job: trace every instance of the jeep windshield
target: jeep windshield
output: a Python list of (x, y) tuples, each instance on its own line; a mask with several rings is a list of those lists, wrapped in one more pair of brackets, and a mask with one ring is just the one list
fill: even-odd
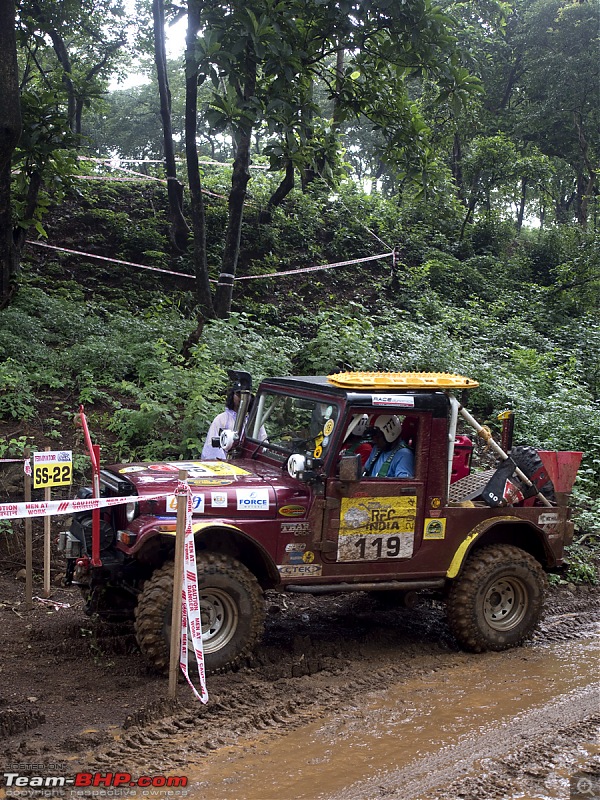
[(325, 456), (338, 419), (339, 409), (336, 404), (272, 392), (262, 392), (257, 396), (245, 430), (246, 439), (262, 444), (263, 452), (268, 451), (275, 458), (283, 462), (293, 453), (312, 451), (317, 459)]

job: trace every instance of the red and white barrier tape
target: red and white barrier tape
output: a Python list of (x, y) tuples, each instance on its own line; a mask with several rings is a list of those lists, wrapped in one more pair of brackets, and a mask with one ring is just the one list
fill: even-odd
[(321, 265), (314, 266), (292, 270), (278, 272), (267, 274), (244, 276), (235, 277), (234, 280), (238, 281), (256, 279), (260, 278), (265, 279), (281, 276), (294, 275), (316, 271), (357, 264), (388, 258), (392, 256), (394, 252), (390, 252), (373, 256)]
[[(92, 510), (122, 504), (139, 502), (140, 498), (136, 496), (63, 500), (32, 502), (8, 503), (0, 504), (0, 519), (14, 519), (51, 516), (60, 515)], [(159, 494), (145, 495), (143, 499), (152, 500), (167, 496), (165, 492)]]
[[(182, 590), (182, 605), (180, 667), (195, 695), (205, 704), (208, 700), (202, 638), (202, 626), (198, 588), (195, 543), (192, 525), (193, 507), (193, 494), (187, 483), (179, 482), (176, 494), (186, 494), (186, 511), (184, 553), (184, 566)], [(125, 497), (79, 499), (59, 501), (29, 502), (0, 504), (0, 519), (11, 519), (52, 516), (92, 510), (140, 501), (138, 496), (123, 496)], [(189, 676), (188, 667), (188, 619), (192, 647), (197, 661), (200, 683), (200, 693), (194, 686)], [(164, 492), (157, 494), (143, 496), (145, 500), (155, 500), (170, 495)]]
[(0, 463), (23, 463), (24, 467), (24, 474), (31, 475), (32, 471), (30, 459), (21, 459), (18, 458), (14, 459), (0, 459)]
[[(202, 625), (198, 587), (195, 547), (195, 541), (192, 528), (193, 501), (191, 489), (185, 482), (179, 482), (176, 492), (177, 495), (186, 494), (186, 515), (182, 593), (181, 633), (180, 656), (180, 667), (187, 681), (195, 695), (205, 705), (209, 699), (206, 684), (206, 675), (202, 636)], [(192, 648), (196, 658), (200, 685), (200, 692), (196, 689), (189, 675), (188, 666), (188, 630)]]

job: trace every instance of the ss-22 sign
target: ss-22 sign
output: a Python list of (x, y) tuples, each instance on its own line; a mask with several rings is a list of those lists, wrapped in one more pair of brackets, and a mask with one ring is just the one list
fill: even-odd
[(72, 451), (46, 451), (33, 454), (33, 488), (40, 488), (69, 486), (72, 482)]

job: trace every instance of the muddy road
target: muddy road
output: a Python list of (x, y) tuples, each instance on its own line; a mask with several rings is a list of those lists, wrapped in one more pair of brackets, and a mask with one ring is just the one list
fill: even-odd
[[(600, 592), (589, 589), (555, 589), (550, 592), (541, 626), (531, 643), (510, 652), (476, 655), (461, 653), (446, 627), (443, 604), (425, 597), (415, 610), (386, 606), (366, 594), (313, 598), (269, 595), (266, 636), (255, 656), (238, 672), (208, 677), (209, 704), (201, 706), (182, 683), (176, 703), (166, 700), (166, 679), (148, 672), (136, 648), (130, 628), (86, 621), (74, 591), (57, 590), (55, 598), (72, 606), (55, 610), (39, 603), (33, 612), (24, 612), (19, 589), (6, 581), (0, 585), (0, 622), (9, 641), (0, 663), (0, 731), (3, 735), (4, 766), (28, 775), (35, 764), (45, 765), (47, 774), (85, 772), (187, 776), (187, 789), (128, 789), (127, 797), (186, 797), (205, 800), (426, 800), (600, 797), (598, 612)], [(94, 792), (64, 787), (55, 797), (94, 796)], [(40, 796), (13, 787), (0, 789), (0, 797)]]

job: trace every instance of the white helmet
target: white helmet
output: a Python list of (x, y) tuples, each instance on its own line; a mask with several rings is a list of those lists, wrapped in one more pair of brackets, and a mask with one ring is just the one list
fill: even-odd
[(388, 443), (394, 442), (401, 435), (401, 423), (399, 417), (395, 415), (381, 415), (374, 421), (374, 427), (380, 429)]
[(360, 436), (362, 437), (365, 433), (367, 429), (369, 420), (369, 415), (365, 413), (366, 414), (358, 414), (354, 415), (348, 426), (344, 440), (345, 440), (351, 435)]

